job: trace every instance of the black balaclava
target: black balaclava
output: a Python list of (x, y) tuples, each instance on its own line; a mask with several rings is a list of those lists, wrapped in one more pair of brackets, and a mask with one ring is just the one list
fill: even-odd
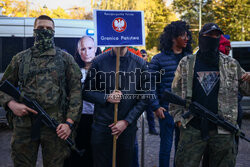
[(210, 65), (218, 67), (219, 63), (219, 45), (220, 37), (216, 38), (211, 37), (207, 36), (202, 36), (212, 31), (218, 31), (222, 33), (220, 34), (223, 34), (222, 30), (219, 28), (217, 24), (212, 23), (208, 23), (204, 25), (199, 34), (199, 47), (198, 58), (204, 62)]
[(208, 64), (218, 66), (219, 62), (219, 52), (218, 47), (219, 49), (219, 44), (220, 38), (214, 38), (206, 36), (200, 35), (199, 36), (199, 54), (198, 54), (201, 60)]
[(42, 29), (34, 29), (34, 38), (35, 36), (34, 46), (38, 49), (40, 53), (43, 53), (48, 50), (55, 47), (54, 40), (54, 35), (55, 31), (54, 30)]

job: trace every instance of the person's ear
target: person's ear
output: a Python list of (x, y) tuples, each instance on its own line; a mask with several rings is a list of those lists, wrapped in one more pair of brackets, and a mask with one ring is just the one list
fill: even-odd
[(97, 47), (94, 47), (95, 53), (97, 52)]

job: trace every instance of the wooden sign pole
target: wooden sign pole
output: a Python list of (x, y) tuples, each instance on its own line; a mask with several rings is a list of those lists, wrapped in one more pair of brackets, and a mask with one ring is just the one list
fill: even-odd
[[(120, 47), (117, 48), (116, 59), (116, 69), (115, 84), (115, 91), (118, 90), (119, 86), (119, 75), (120, 59)], [(114, 135), (113, 138), (113, 152), (112, 167), (116, 167), (116, 151), (117, 139), (116, 137), (118, 136)], [(115, 103), (114, 106), (114, 121), (115, 125), (117, 123), (118, 111), (118, 103)]]

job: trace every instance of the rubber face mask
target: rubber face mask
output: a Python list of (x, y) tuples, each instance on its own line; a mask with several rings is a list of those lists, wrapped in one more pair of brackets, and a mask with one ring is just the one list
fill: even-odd
[(199, 51), (200, 55), (199, 57), (205, 62), (209, 64), (218, 66), (219, 62), (219, 52), (218, 47), (219, 49), (219, 44), (220, 38), (215, 38), (207, 36), (204, 36), (200, 35), (199, 38)]
[(39, 53), (43, 53), (48, 50), (55, 47), (54, 40), (54, 35), (55, 31), (54, 30), (42, 29), (34, 29), (34, 38), (35, 36), (34, 46), (41, 52)]

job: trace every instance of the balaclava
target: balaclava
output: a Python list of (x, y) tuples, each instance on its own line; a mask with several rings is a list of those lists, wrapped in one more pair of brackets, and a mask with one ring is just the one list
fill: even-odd
[(219, 46), (220, 38), (215, 38), (207, 36), (202, 36), (212, 31), (219, 31), (223, 34), (222, 30), (219, 28), (217, 24), (212, 23), (208, 23), (204, 25), (199, 34), (199, 52), (198, 56), (200, 59), (206, 63), (214, 66), (218, 66), (219, 62), (219, 49), (218, 51)]
[(35, 36), (34, 46), (41, 52), (39, 53), (43, 53), (48, 50), (55, 47), (54, 40), (54, 35), (55, 31), (54, 30), (44, 29), (34, 29), (34, 38)]

